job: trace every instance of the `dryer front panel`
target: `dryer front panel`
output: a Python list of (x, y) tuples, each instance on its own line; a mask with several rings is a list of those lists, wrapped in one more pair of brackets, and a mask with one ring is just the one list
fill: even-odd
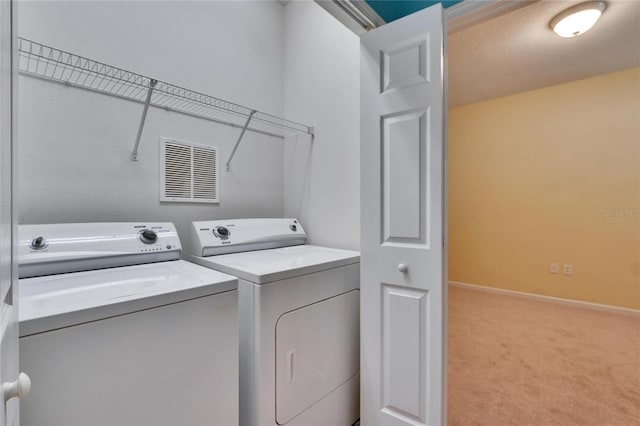
[(360, 290), (354, 290), (280, 315), (276, 325), (276, 422), (281, 425), (285, 424), (359, 373), (359, 306)]

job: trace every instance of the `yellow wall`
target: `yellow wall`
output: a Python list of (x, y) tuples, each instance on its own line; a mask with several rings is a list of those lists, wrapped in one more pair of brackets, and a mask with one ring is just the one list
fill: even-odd
[[(449, 280), (636, 309), (640, 309), (640, 67), (583, 80), (455, 108), (449, 111)], [(561, 266), (566, 263), (573, 265), (573, 276), (563, 276)], [(560, 263), (560, 273), (556, 275), (549, 272), (550, 262)]]

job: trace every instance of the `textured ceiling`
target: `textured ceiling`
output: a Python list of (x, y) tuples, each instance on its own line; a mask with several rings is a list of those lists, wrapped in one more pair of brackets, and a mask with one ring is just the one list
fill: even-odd
[(599, 75), (633, 67), (640, 66), (640, 0), (609, 0), (607, 10), (591, 30), (575, 38), (564, 39), (556, 35), (547, 25), (557, 13), (581, 1), (543, 0), (467, 29), (448, 35), (449, 73), (449, 106), (453, 107)]

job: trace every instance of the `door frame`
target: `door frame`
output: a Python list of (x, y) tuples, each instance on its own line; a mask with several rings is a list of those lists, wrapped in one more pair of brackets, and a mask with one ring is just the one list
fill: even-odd
[[(0, 362), (2, 371), (0, 377), (0, 383), (12, 382), (18, 379), (19, 368), (18, 353), (18, 300), (17, 223), (17, 206), (16, 199), (17, 175), (16, 171), (17, 159), (17, 131), (18, 127), (17, 116), (18, 82), (17, 65), (18, 61), (17, 50), (17, 14), (18, 4), (16, 0), (1, 0), (3, 9), (2, 24), (8, 26), (3, 29), (2, 49), (8, 48), (1, 53), (4, 59), (9, 58), (10, 63), (2, 65), (3, 78), (8, 76), (9, 82), (6, 95), (9, 99), (4, 101), (9, 103), (9, 111), (3, 110), (3, 125), (10, 129), (2, 131), (6, 139), (1, 142), (4, 156), (0, 159), (2, 166), (8, 168), (2, 175), (9, 181), (2, 183), (3, 198), (7, 197), (8, 201), (6, 221), (2, 219), (1, 229), (3, 242), (0, 246), (0, 256), (9, 260), (8, 287), (3, 289), (0, 302), (0, 325), (2, 329), (0, 348)], [(5, 392), (4, 386), (0, 393), (0, 424), (19, 424), (19, 402), (16, 397), (4, 402)]]

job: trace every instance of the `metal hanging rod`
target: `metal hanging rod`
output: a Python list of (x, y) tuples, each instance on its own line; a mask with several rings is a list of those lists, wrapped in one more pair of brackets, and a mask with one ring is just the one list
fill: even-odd
[(132, 152), (131, 157), (131, 161), (137, 161), (138, 152), (138, 148), (145, 122), (152, 95), (154, 89), (157, 84), (157, 80), (153, 79), (149, 83), (149, 87), (146, 98), (138, 131)]
[(230, 164), (242, 139), (256, 111), (255, 110), (250, 113), (250, 114), (237, 140), (227, 161), (226, 166), (226, 170), (230, 172)]
[(137, 160), (137, 151), (149, 106), (160, 108), (242, 129), (241, 136), (236, 143), (234, 153), (246, 130), (279, 138), (284, 138), (284, 132), (305, 133), (313, 136), (314, 131), (313, 127), (249, 108), (208, 95), (112, 66), (23, 38), (18, 38), (19, 71), (24, 74), (144, 104), (143, 112), (131, 156), (132, 160)]

